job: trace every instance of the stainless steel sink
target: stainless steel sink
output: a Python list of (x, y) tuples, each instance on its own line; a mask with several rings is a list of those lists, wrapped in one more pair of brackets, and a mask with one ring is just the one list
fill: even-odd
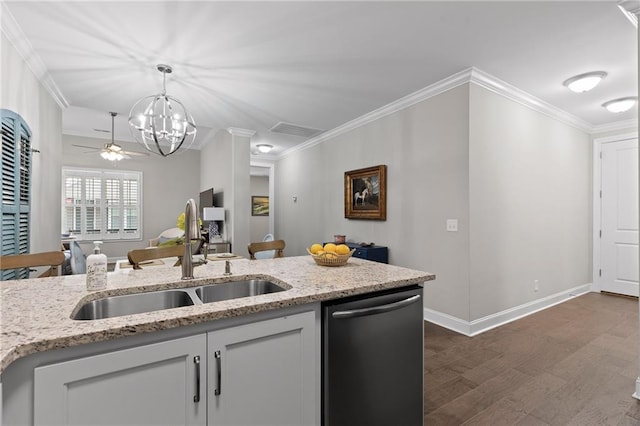
[(196, 288), (196, 293), (203, 303), (209, 303), (226, 300), (259, 295), (277, 292), (286, 290), (284, 288), (270, 281), (253, 279), (208, 285)]
[(195, 304), (187, 291), (177, 290), (163, 290), (158, 291), (106, 297), (84, 304), (76, 314), (72, 318), (76, 320), (95, 320), (133, 314), (174, 308), (193, 305)]
[(285, 290), (284, 288), (270, 281), (254, 279), (221, 283), (181, 289), (173, 289), (106, 297), (89, 302), (81, 306), (76, 314), (71, 317), (76, 320), (94, 320), (147, 312), (181, 307), (245, 297), (266, 294)]

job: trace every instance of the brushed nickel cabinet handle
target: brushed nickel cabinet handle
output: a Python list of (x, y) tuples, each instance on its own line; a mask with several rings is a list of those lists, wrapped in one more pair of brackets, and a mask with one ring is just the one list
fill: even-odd
[(195, 356), (194, 359), (195, 368), (196, 376), (196, 394), (195, 394), (193, 399), (195, 403), (201, 402), (200, 401), (200, 356)]
[(222, 369), (221, 362), (221, 352), (219, 351), (215, 351), (214, 356), (216, 360), (217, 374), (217, 378), (216, 382), (217, 382), (214, 392), (215, 395), (221, 395), (221, 367)]

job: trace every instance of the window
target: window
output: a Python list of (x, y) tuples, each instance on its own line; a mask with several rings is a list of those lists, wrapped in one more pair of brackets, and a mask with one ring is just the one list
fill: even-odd
[[(31, 131), (21, 116), (9, 110), (0, 108), (2, 144), (2, 202), (0, 206), (1, 219), (0, 230), (1, 238), (0, 255), (24, 254), (29, 253), (30, 231), (30, 205), (31, 195), (30, 190), (32, 162)], [(24, 269), (0, 271), (0, 278), (4, 280), (22, 278), (28, 278), (29, 274), (28, 269)]]
[(62, 173), (62, 204), (63, 208), (62, 217), (62, 233), (71, 232), (81, 240), (141, 239), (142, 172), (128, 171), (114, 171), (87, 169), (63, 168)]

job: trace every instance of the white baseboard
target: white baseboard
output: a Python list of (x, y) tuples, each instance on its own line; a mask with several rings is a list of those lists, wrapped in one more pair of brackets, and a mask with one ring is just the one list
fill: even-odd
[(470, 322), (428, 308), (424, 308), (424, 320), (431, 322), (459, 333), (471, 337), (526, 316), (553, 306), (591, 291), (592, 284), (588, 283), (565, 291), (512, 308)]

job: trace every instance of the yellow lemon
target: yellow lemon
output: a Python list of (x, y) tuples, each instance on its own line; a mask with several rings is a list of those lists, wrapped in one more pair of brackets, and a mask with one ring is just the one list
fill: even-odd
[(323, 250), (323, 246), (320, 244), (315, 243), (315, 244), (312, 245), (309, 250), (312, 254), (316, 254), (320, 251)]
[(337, 259), (337, 254), (334, 252), (324, 252), (324, 255), (325, 259)]
[(349, 254), (350, 250), (350, 248), (345, 244), (341, 244), (337, 246), (335, 252), (340, 255), (344, 255)]
[(324, 251), (326, 252), (330, 252), (335, 253), (336, 249), (336, 245), (332, 243), (328, 243), (324, 245)]
[(326, 253), (322, 250), (320, 250), (315, 253), (314, 254), (318, 256), (321, 256), (325, 254)]

